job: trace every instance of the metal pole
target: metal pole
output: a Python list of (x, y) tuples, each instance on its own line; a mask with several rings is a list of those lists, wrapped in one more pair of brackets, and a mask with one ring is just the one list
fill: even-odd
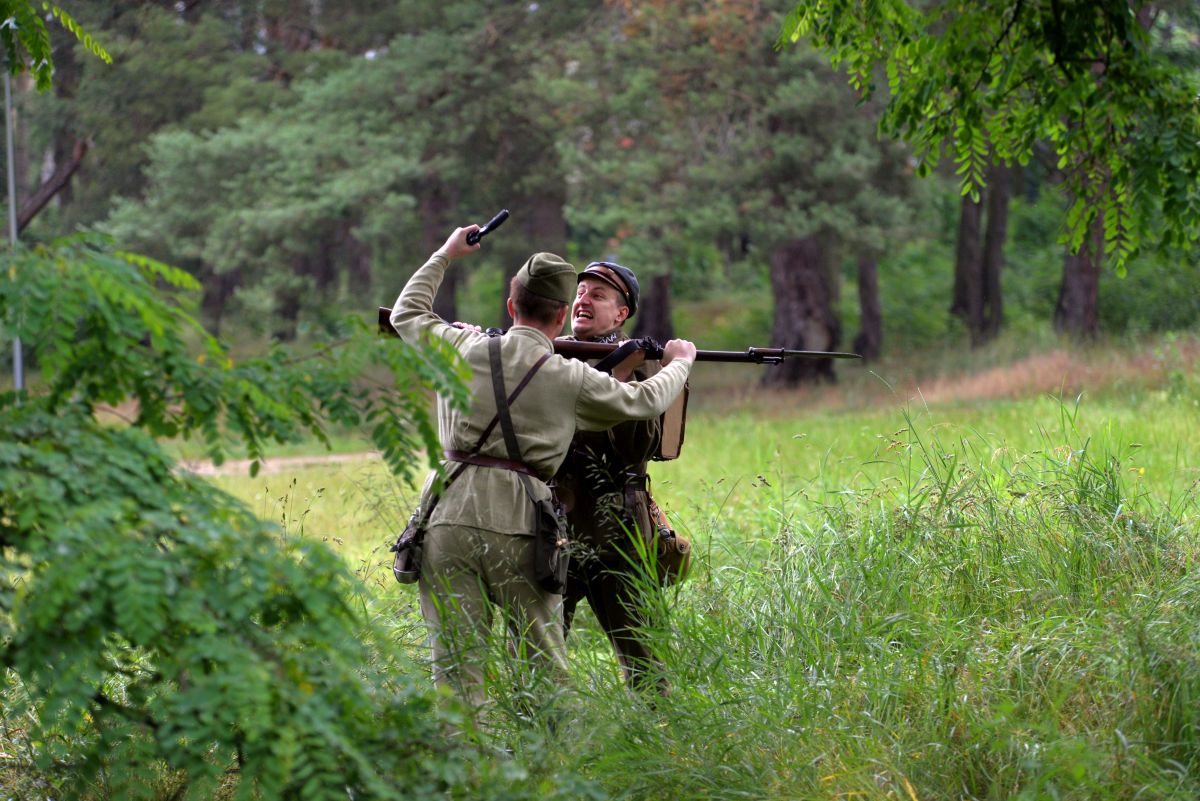
[[(18, 232), (17, 226), (13, 118), (11, 83), (11, 74), (6, 63), (4, 73), (6, 140), (8, 204), (8, 212), (10, 255), (15, 257)], [(15, 336), (13, 343), (14, 388), (18, 391), (24, 389), (24, 372), (22, 344), (19, 336)]]

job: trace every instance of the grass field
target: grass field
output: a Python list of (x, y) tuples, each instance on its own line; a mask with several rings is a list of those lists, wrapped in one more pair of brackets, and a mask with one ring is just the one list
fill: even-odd
[[(569, 641), (575, 689), (554, 737), (527, 725), (501, 702), (491, 726), (519, 757), (576, 772), (618, 798), (865, 798), (869, 799), (1050, 798), (1184, 799), (1200, 796), (1200, 585), (1195, 568), (1200, 524), (1200, 394), (1191, 373), (1169, 365), (1155, 374), (1129, 369), (1058, 381), (1065, 399), (1029, 387), (925, 403), (921, 393), (893, 389), (867, 406), (811, 393), (758, 395), (712, 384), (728, 411), (702, 401), (690, 420), (683, 459), (653, 466), (655, 493), (679, 529), (695, 542), (697, 560), (690, 580), (657, 597), (670, 611), (670, 625), (659, 633), (675, 692), (652, 706), (623, 691), (604, 637), (586, 614)], [(213, 478), (293, 536), (321, 537), (345, 557), (372, 589), (375, 610), (416, 653), (423, 635), (413, 589), (396, 586), (386, 568), (386, 545), (411, 509), (413, 489), (392, 482), (376, 460), (310, 466), (249, 479), (243, 475)]]

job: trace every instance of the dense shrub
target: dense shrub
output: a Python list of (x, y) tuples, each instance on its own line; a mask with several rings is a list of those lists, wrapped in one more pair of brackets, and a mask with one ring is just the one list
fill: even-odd
[[(456, 367), (434, 349), (418, 352), (360, 329), (342, 342), (303, 355), (278, 352), (239, 363), (194, 324), (176, 290), (193, 287), (186, 274), (119, 251), (100, 240), (74, 240), (21, 255), (0, 276), (0, 325), (36, 349), (44, 373), (37, 389), (0, 395), (0, 662), (6, 731), (19, 731), (39, 791), (97, 798), (213, 797), (321, 799), (446, 797), (508, 798), (578, 793), (580, 786), (487, 757), (447, 733), (471, 731), (449, 705), (435, 703), (424, 671), (411, 664), (366, 615), (359, 583), (324, 545), (300, 539), (283, 543), (274, 527), (252, 516), (238, 501), (175, 468), (154, 437), (203, 435), (208, 453), (219, 460), (237, 439), (256, 460), (270, 443), (323, 434), (325, 424), (372, 425), (372, 437), (397, 475), (408, 475), (436, 440), (428, 410), (428, 388), (438, 387), (455, 403), (462, 398)], [(101, 426), (96, 415), (100, 403), (120, 404), (131, 425)], [(379, 387), (360, 376), (371, 365), (390, 370), (391, 380)]]

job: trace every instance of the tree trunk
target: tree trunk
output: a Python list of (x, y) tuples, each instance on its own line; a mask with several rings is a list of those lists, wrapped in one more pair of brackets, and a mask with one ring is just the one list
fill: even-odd
[(982, 262), (981, 342), (993, 339), (998, 335), (1003, 319), (1003, 305), (1001, 283), (1001, 274), (1006, 237), (1012, 174), (1013, 169), (1000, 164), (990, 168), (987, 191), (987, 219)]
[(1057, 331), (1082, 338), (1093, 338), (1099, 334), (1097, 307), (1101, 262), (1103, 255), (1103, 215), (1098, 213), (1077, 254), (1066, 253), (1059, 296), (1054, 315), (1054, 326)]
[(346, 285), (351, 298), (358, 300), (371, 297), (372, 291), (371, 258), (370, 249), (354, 235), (351, 223), (347, 222), (339, 225), (338, 240), (339, 259), (346, 265)]
[[(809, 237), (780, 244), (770, 255), (770, 273), (774, 299), (773, 346), (792, 349), (833, 350), (840, 340), (840, 327), (831, 307), (832, 283), (818, 237)], [(793, 386), (803, 382), (836, 380), (831, 359), (815, 360), (791, 360), (766, 369), (762, 381), (766, 385)]]
[(661, 344), (675, 338), (674, 328), (671, 315), (670, 292), (671, 274), (654, 275), (646, 292), (641, 295), (641, 303), (632, 335), (636, 337), (650, 336)]
[(982, 292), (983, 278), (980, 236), (982, 204), (971, 200), (970, 196), (964, 196), (961, 203), (960, 220), (957, 237), (953, 294), (950, 312), (963, 320), (967, 327), (973, 345), (977, 344), (982, 328)]
[[(554, 173), (531, 194), (521, 199), (517, 208), (528, 210), (519, 216), (515, 214), (495, 236), (505, 238), (506, 246), (502, 252), (506, 254), (515, 252), (506, 244), (511, 242), (518, 252), (525, 254), (514, 258), (506, 258), (501, 293), (502, 297), (500, 320), (509, 321), (505, 304), (511, 280), (528, 257), (537, 252), (551, 252), (565, 257), (567, 226), (563, 210), (566, 203), (565, 183), (557, 173)], [(516, 231), (509, 229), (515, 224)]]
[(216, 273), (202, 281), (203, 293), (201, 304), (202, 311), (214, 334), (219, 334), (225, 305), (232, 296), (239, 283), (239, 275), (237, 271), (222, 273)]
[(297, 338), (299, 317), (305, 298), (305, 290), (301, 287), (308, 282), (304, 279), (314, 279), (319, 267), (314, 269), (314, 257), (306, 253), (292, 255), (290, 272), (282, 276), (282, 281), (275, 290), (276, 310), (273, 335), (277, 340), (285, 342), (293, 341)]
[[(53, 171), (31, 196), (18, 205), (17, 226), (18, 233), (22, 232), (55, 196), (66, 191), (72, 178), (82, 162), (88, 150), (88, 140), (76, 140), (71, 157), (57, 163)], [(8, 231), (5, 225), (0, 239), (8, 239)]]
[(319, 303), (329, 303), (333, 301), (338, 280), (339, 254), (336, 231), (324, 233), (318, 241), (313, 253), (307, 260), (311, 275), (314, 279), (317, 295), (315, 299)]
[(856, 337), (853, 345), (854, 351), (862, 355), (866, 361), (875, 361), (880, 357), (882, 346), (882, 316), (878, 284), (878, 259), (873, 256), (861, 256), (858, 262), (858, 290), (860, 309), (860, 332)]
[[(423, 259), (428, 257), (442, 245), (451, 229), (450, 214), (456, 206), (456, 200), (451, 189), (436, 176), (425, 182), (420, 191), (418, 205), (422, 228)], [(442, 285), (434, 298), (433, 311), (448, 322), (458, 321), (457, 294), (463, 270), (458, 269), (446, 270)]]

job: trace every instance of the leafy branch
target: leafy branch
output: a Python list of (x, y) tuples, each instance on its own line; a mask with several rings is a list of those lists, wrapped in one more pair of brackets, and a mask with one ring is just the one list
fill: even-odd
[[(870, 77), (877, 68), (886, 74), (889, 99), (880, 128), (909, 141), (933, 162), (944, 146), (957, 161), (964, 194), (976, 194), (984, 181), (979, 142), (984, 142), (999, 159), (1026, 162), (1039, 139), (1051, 141), (1065, 169), (1065, 188), (1084, 203), (1070, 219), (1069, 244), (1077, 248), (1102, 209), (1120, 222), (1107, 224), (1106, 249), (1120, 273), (1146, 240), (1180, 246), (1200, 240), (1200, 207), (1189, 185), (1176, 176), (1200, 174), (1200, 118), (1194, 75), (1173, 66), (1153, 41), (1155, 18), (1145, 14), (1144, 25), (1125, 2), (1028, 4), (1023, 0), (977, 7), (940, 1), (917, 8), (907, 0), (862, 3), (855, 0), (802, 0), (788, 15), (776, 46), (786, 46), (807, 36), (838, 66), (846, 66), (852, 84), (868, 97), (875, 89)], [(997, 32), (996, 19), (1006, 20)], [(1105, 113), (1094, 113), (1101, 102)]]

